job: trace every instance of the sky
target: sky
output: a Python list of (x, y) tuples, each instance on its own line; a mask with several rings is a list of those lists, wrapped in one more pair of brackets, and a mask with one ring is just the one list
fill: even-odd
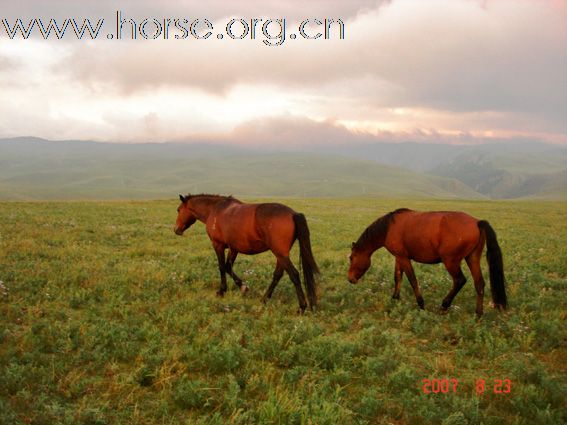
[[(364, 141), (456, 143), (475, 143), (529, 140), (567, 144), (567, 0), (404, 0), (226, 1), (101, 1), (93, 2), (24, 0), (0, 7), (0, 18), (13, 25), (18, 17), (27, 24), (33, 18), (51, 19), (105, 19), (99, 39), (76, 41), (70, 28), (62, 39), (42, 39), (37, 30), (29, 39), (9, 38), (3, 22), (0, 27), (0, 138), (22, 136), (124, 142), (206, 141), (250, 145), (302, 145)], [(115, 31), (116, 10), (126, 19), (205, 19), (213, 24), (212, 36), (205, 40), (167, 38), (126, 40), (106, 37)], [(340, 18), (344, 24), (344, 39), (339, 38), (338, 25), (333, 26), (329, 39), (302, 39), (298, 29), (299, 23), (306, 18)], [(232, 19), (263, 19), (257, 27), (257, 39), (230, 39), (223, 28)], [(280, 46), (267, 46), (260, 29), (263, 21), (286, 18), (286, 38)], [(311, 20), (306, 33), (315, 35), (319, 29)], [(270, 24), (271, 34), (278, 34), (278, 23)], [(243, 30), (236, 22), (234, 33)]]

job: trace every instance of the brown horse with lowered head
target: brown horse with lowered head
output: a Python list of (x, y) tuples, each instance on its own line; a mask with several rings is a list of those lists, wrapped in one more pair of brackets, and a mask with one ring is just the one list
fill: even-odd
[[(252, 255), (270, 250), (277, 259), (272, 281), (262, 300), (264, 304), (271, 296), (285, 270), (289, 276), (295, 287), (299, 303), (300, 313), (304, 311), (307, 305), (299, 274), (288, 256), (296, 238), (299, 242), (301, 263), (303, 269), (304, 281), (311, 310), (317, 304), (315, 276), (319, 271), (311, 250), (310, 235), (305, 216), (282, 204), (274, 203), (246, 204), (230, 196), (201, 194), (184, 196), (179, 195), (181, 202), (177, 210), (178, 214), (174, 231), (179, 236), (198, 220), (206, 225), (206, 230), (217, 256), (221, 280), (220, 288), (217, 294), (222, 297), (227, 290), (226, 273), (230, 275), (243, 293), (247, 291), (247, 287), (235, 273), (233, 267), (238, 253)], [(228, 248), (228, 258), (225, 260), (225, 252)]]
[(479, 318), (483, 313), (484, 281), (480, 264), (482, 252), (486, 242), (492, 298), (495, 308), (506, 309), (507, 302), (502, 256), (495, 232), (487, 221), (476, 219), (462, 212), (420, 212), (407, 209), (398, 209), (378, 219), (363, 232), (357, 242), (353, 242), (351, 251), (348, 278), (351, 283), (357, 283), (370, 266), (372, 253), (384, 246), (396, 259), (394, 280), (395, 284), (393, 298), (399, 299), (401, 281), (405, 272), (412, 287), (419, 307), (424, 309), (424, 301), (411, 263), (412, 259), (420, 263), (433, 264), (442, 262), (453, 279), (453, 286), (443, 301), (441, 308), (447, 310), (455, 297), (467, 280), (461, 269), (461, 261), (465, 259), (473, 278), (477, 294), (476, 313)]

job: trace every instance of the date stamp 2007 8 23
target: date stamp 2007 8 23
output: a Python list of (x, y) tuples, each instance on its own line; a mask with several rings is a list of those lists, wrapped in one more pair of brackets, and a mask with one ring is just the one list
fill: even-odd
[[(458, 378), (451, 378), (429, 379), (422, 379), (422, 392), (425, 394), (436, 394), (441, 393), (445, 394), (450, 393), (457, 393), (459, 384)], [(486, 380), (481, 378), (477, 378), (475, 384), (475, 392), (480, 395), (487, 391), (496, 394), (509, 394), (512, 390), (512, 383), (510, 379), (498, 379)]]

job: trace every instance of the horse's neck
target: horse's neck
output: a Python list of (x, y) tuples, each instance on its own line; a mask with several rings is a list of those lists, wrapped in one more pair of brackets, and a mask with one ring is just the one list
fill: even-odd
[(365, 247), (369, 252), (371, 256), (375, 251), (384, 246), (385, 236), (384, 234), (384, 236), (380, 236), (380, 237), (373, 240), (369, 240), (365, 245)]
[(375, 251), (384, 246), (387, 232), (386, 232), (382, 234), (374, 235), (373, 237), (369, 237), (363, 244), (363, 249), (369, 253), (369, 255), (372, 255)]
[(196, 199), (191, 202), (191, 209), (194, 213), (198, 220), (204, 223), (206, 222), (212, 210), (221, 202), (225, 200), (225, 198), (214, 198), (204, 197), (202, 198)]
[(370, 225), (364, 232), (364, 236), (360, 238), (363, 239), (362, 245), (365, 251), (367, 251), (371, 254), (378, 249), (383, 247), (386, 239), (386, 234), (388, 233), (388, 229), (383, 227), (381, 219)]

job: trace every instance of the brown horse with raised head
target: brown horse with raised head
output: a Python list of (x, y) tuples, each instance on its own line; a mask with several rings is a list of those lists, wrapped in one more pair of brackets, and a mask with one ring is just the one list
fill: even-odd
[(363, 232), (357, 242), (353, 242), (351, 251), (348, 278), (351, 283), (357, 283), (371, 265), (371, 254), (383, 246), (396, 258), (394, 280), (395, 284), (393, 298), (399, 299), (401, 281), (405, 272), (413, 289), (418, 304), (423, 310), (424, 302), (411, 262), (412, 261), (429, 264), (443, 263), (453, 280), (453, 286), (443, 301), (441, 308), (447, 310), (455, 297), (467, 280), (461, 269), (461, 261), (465, 259), (473, 278), (477, 294), (476, 313), (479, 318), (483, 313), (484, 281), (480, 265), (482, 252), (486, 242), (492, 298), (495, 308), (506, 309), (507, 302), (502, 256), (495, 232), (487, 221), (476, 219), (462, 212), (420, 212), (407, 209), (398, 209), (378, 219)]
[[(220, 288), (217, 293), (220, 297), (227, 291), (226, 272), (230, 275), (243, 293), (247, 291), (247, 287), (235, 273), (233, 267), (238, 254), (257, 254), (270, 250), (275, 256), (277, 261), (271, 284), (263, 297), (264, 304), (271, 296), (285, 270), (289, 276), (295, 287), (299, 303), (300, 313), (304, 311), (307, 305), (299, 274), (289, 257), (290, 251), (296, 239), (299, 241), (301, 262), (310, 309), (313, 309), (317, 302), (315, 276), (319, 271), (311, 250), (310, 235), (305, 216), (282, 204), (274, 203), (246, 204), (230, 196), (201, 194), (184, 196), (179, 195), (181, 202), (177, 210), (178, 214), (174, 231), (179, 236), (198, 220), (206, 224), (206, 230), (217, 256), (221, 280)], [(225, 252), (228, 248), (228, 258), (225, 259)]]

